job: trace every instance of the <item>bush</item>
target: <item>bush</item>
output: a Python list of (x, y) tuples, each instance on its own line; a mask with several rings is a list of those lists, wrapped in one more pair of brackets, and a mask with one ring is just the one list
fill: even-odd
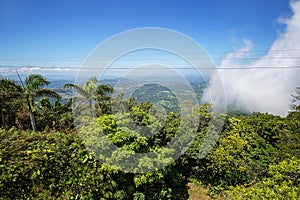
[(225, 193), (228, 198), (235, 199), (299, 199), (300, 195), (300, 159), (290, 158), (292, 159), (287, 159), (277, 164), (270, 165), (268, 172), (268, 177), (264, 178), (258, 183), (253, 182), (250, 184), (241, 186), (231, 187)]
[(79, 199), (89, 197), (89, 198), (102, 197), (112, 198), (113, 194), (116, 190), (116, 186), (110, 178), (110, 172), (102, 168), (100, 164), (93, 157), (82, 145), (76, 134), (67, 134), (54, 132), (48, 133), (36, 133), (29, 131), (19, 131), (12, 129), (8, 131), (0, 130), (1, 149), (0, 170), (0, 191), (1, 189), (0, 197), (5, 198), (15, 198), (19, 199), (30, 198), (72, 198)]
[(77, 134), (68, 134), (57, 132), (52, 132), (48, 133), (44, 132), (19, 131), (15, 129), (5, 130), (0, 129), (0, 198), (19, 199), (33, 198), (46, 199), (152, 199), (186, 199), (186, 183), (173, 164), (163, 169), (152, 172), (139, 174), (127, 173), (115, 170), (108, 166), (97, 161), (92, 153), (86, 150)]

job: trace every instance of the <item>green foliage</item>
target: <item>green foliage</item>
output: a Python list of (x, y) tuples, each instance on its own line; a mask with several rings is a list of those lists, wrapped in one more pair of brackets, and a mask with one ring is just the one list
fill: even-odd
[[(47, 86), (50, 82), (46, 78), (38, 74), (31, 74), (25, 78), (25, 85), (21, 81), (21, 85), (11, 80), (7, 79), (0, 79), (0, 93), (4, 95), (4, 102), (9, 100), (13, 100), (19, 104), (23, 104), (27, 106), (28, 111), (33, 132), (36, 131), (36, 126), (34, 114), (35, 106), (35, 102), (36, 98), (44, 96), (53, 98), (60, 99), (60, 95), (54, 91), (43, 87)], [(2, 124), (5, 125), (5, 119), (4, 115), (5, 111), (5, 105), (0, 105), (2, 113)], [(11, 104), (7, 104), (12, 107)], [(21, 110), (24, 111), (24, 109)], [(10, 124), (13, 125), (13, 123)]]
[[(170, 124), (173, 114), (169, 113), (169, 121), (166, 126), (170, 130), (165, 130), (161, 123), (163, 122), (157, 119), (158, 115), (153, 116), (149, 113), (151, 104), (139, 104), (131, 107), (130, 112), (120, 112), (113, 115), (108, 115), (100, 116), (97, 120), (93, 120), (89, 123), (81, 127), (79, 132), (83, 141), (87, 148), (92, 149), (95, 153), (95, 157), (116, 171), (120, 169), (125, 172), (118, 172), (116, 175), (126, 177), (127, 182), (124, 185), (126, 193), (133, 199), (185, 199), (187, 194), (186, 183), (171, 157), (174, 150), (162, 146), (162, 141), (166, 141), (167, 137), (159, 138), (164, 135), (162, 132), (166, 133), (172, 131)], [(151, 157), (144, 157), (140, 153), (151, 153)], [(172, 164), (161, 169), (152, 170), (168, 164)], [(125, 173), (127, 171), (141, 172), (143, 173)], [(135, 189), (131, 189), (133, 185)]]
[[(292, 98), (291, 112), (284, 118), (270, 114), (254, 113), (244, 116), (234, 109), (226, 116), (214, 113), (211, 104), (204, 104), (196, 108), (188, 101), (183, 103), (180, 114), (177, 100), (172, 92), (155, 84), (149, 84), (135, 92), (136, 99), (124, 99), (121, 93), (114, 99), (107, 94), (113, 93), (113, 88), (107, 85), (98, 85), (98, 81), (94, 76), (82, 86), (73, 84), (66, 84), (64, 88), (72, 88), (82, 95), (71, 99), (87, 102), (85, 106), (77, 105), (77, 109), (95, 107), (98, 118), (94, 120), (89, 113), (76, 118), (77, 129), (74, 129), (73, 115), (70, 100), (63, 103), (59, 101), (59, 95), (52, 90), (45, 88), (50, 82), (42, 76), (35, 74), (26, 77), (24, 87), (10, 79), (0, 78), (0, 100), (1, 122), (0, 136), (0, 198), (5, 199), (143, 199), (187, 199), (187, 180), (192, 178), (209, 188), (212, 195), (221, 194), (222, 198), (235, 199), (300, 199), (300, 116), (299, 108), (300, 90), (298, 86)], [(36, 128), (45, 132), (20, 131), (30, 128), (30, 120), (33, 126), (36, 119)], [(174, 160), (173, 155), (182, 155), (178, 160)], [(203, 87), (199, 85), (196, 89), (202, 91)], [(52, 102), (50, 97), (58, 98)], [(184, 112), (190, 114), (183, 117)], [(143, 153), (151, 155), (147, 157)], [(40, 96), (40, 101), (36, 102)]]
[(1, 102), (3, 103), (5, 101), (20, 97), (22, 96), (22, 87), (16, 82), (7, 78), (1, 78), (0, 81), (0, 94)]
[[(160, 147), (153, 143), (151, 143), (151, 138), (146, 135), (151, 133), (151, 131), (156, 129), (159, 123), (150, 124), (150, 127), (138, 126), (131, 119), (131, 113), (123, 113), (125, 114), (102, 116), (97, 120), (94, 120), (87, 125), (81, 127), (80, 134), (87, 147), (93, 149), (96, 153), (97, 158), (106, 163), (119, 169), (139, 172), (140, 171), (147, 171), (165, 164), (174, 162), (170, 157), (170, 154), (172, 154), (173, 150), (168, 148)], [(151, 151), (152, 157), (147, 158), (139, 157), (140, 153), (146, 153)]]
[[(198, 176), (200, 163), (202, 163), (203, 153), (209, 151), (210, 146), (204, 146), (205, 137), (211, 133), (208, 128), (212, 119), (213, 114), (211, 110), (211, 104), (203, 104), (197, 109), (199, 120), (199, 122), (197, 130), (194, 138), (184, 155), (183, 154), (177, 162), (177, 163), (182, 172), (185, 176), (192, 177)], [(171, 120), (172, 122), (168, 128), (168, 129), (173, 130), (174, 130), (173, 134), (175, 134), (178, 130), (179, 129), (175, 127), (178, 127), (180, 123), (180, 118), (177, 116)], [(214, 142), (212, 141), (211, 145)], [(212, 140), (214, 139), (213, 137)]]
[(277, 145), (280, 138), (285, 132), (287, 128), (287, 125), (284, 119), (278, 116), (270, 115), (272, 114), (252, 113), (254, 114), (248, 116), (245, 120), (252, 128), (257, 134), (270, 144), (274, 146), (276, 146)]
[(19, 84), (14, 81), (7, 78), (1, 78), (0, 81), (0, 102), (1, 122), (1, 127), (6, 128), (13, 126), (11, 125), (16, 125), (15, 120), (17, 116), (18, 111), (22, 106), (22, 102), (18, 101), (18, 99), (22, 97), (22, 88)]
[(150, 102), (154, 104), (158, 104), (160, 105), (169, 112), (179, 112), (180, 110), (179, 103), (177, 99), (175, 94), (167, 88), (161, 85), (152, 83), (150, 84), (146, 84), (136, 89), (132, 95), (133, 99), (134, 97), (138, 103)]
[(242, 184), (259, 179), (265, 175), (268, 165), (276, 161), (274, 154), (277, 150), (277, 143), (278, 137), (281, 133), (282, 127), (280, 118), (274, 117), (273, 118), (267, 114), (255, 114), (247, 118), (242, 117), (236, 118), (230, 118), (226, 129), (219, 139), (218, 144), (208, 156), (205, 163), (201, 167), (202, 174), (201, 175), (201, 179), (206, 181), (211, 184), (222, 188), (231, 185), (235, 185)]
[(259, 183), (254, 181), (249, 184), (234, 187), (230, 187), (228, 191), (225, 192), (226, 196), (231, 199), (299, 199), (300, 195), (300, 159), (291, 158), (282, 161), (278, 164), (273, 164), (269, 166), (267, 177), (263, 178)]
[(71, 107), (71, 100), (70, 100), (64, 104), (57, 100), (55, 102), (51, 103), (49, 99), (44, 97), (40, 99), (40, 106), (39, 104), (38, 109), (36, 112), (37, 129), (40, 130), (59, 130), (61, 131), (66, 130), (70, 130), (74, 128), (73, 121), (73, 115)]
[(289, 132), (282, 137), (281, 140), (281, 147), (282, 151), (285, 155), (283, 156), (288, 157), (293, 156), (299, 158), (300, 158), (300, 87), (297, 87), (293, 96), (292, 94), (292, 101), (291, 110), (286, 118), (286, 124), (287, 122)]
[(115, 181), (110, 178), (112, 172), (103, 168), (84, 147), (77, 136), (72, 134), (56, 133), (21, 132), (14, 129), (8, 131), (0, 130), (1, 145), (0, 174), (0, 198), (24, 199), (27, 198), (67, 199), (100, 198), (113, 198), (117, 192)]
[(19, 199), (32, 198), (63, 199), (135, 199), (141, 198), (148, 199), (184, 199), (187, 192), (185, 187), (186, 183), (183, 179), (173, 164), (165, 169), (159, 170), (152, 172), (139, 174), (127, 173), (116, 170), (94, 159), (94, 155), (87, 151), (81, 142), (77, 135), (54, 132), (47, 133), (31, 132), (21, 132), (14, 129), (8, 131), (0, 130), (1, 149), (0, 154), (0, 198), (15, 198)]
[(298, 112), (299, 114), (300, 110), (300, 87), (296, 87), (295, 92), (292, 96), (291, 112)]
[(136, 187), (140, 194), (143, 194), (143, 198), (148, 199), (152, 199), (154, 200), (159, 199), (163, 200), (164, 199), (187, 199), (187, 194), (186, 181), (181, 179), (183, 178), (174, 165), (171, 165), (162, 170), (159, 170), (151, 172), (139, 174), (135, 174), (134, 178), (134, 182)]
[(50, 84), (50, 83), (46, 78), (41, 75), (37, 74), (29, 74), (25, 79), (25, 84), (23, 90), (25, 99), (28, 99), (30, 102), (31, 106), (33, 106), (34, 102), (35, 99), (42, 96), (45, 96), (53, 98), (60, 99), (60, 95), (59, 95), (54, 91), (50, 89), (44, 88), (46, 86)]
[[(64, 85), (63, 89), (72, 89), (77, 92), (80, 96), (76, 96), (71, 99), (77, 103), (76, 108), (77, 107), (83, 102), (87, 100), (88, 104), (87, 106), (91, 109), (95, 104), (96, 114), (99, 116), (105, 114), (109, 114), (111, 111), (111, 102), (112, 98), (107, 94), (113, 93), (114, 91), (112, 87), (104, 84), (98, 85), (99, 80), (95, 77), (90, 77), (92, 78), (88, 79), (84, 85), (80, 85), (69, 83)], [(83, 103), (83, 109), (86, 109), (84, 105)], [(90, 114), (89, 112), (88, 115)]]
[[(209, 155), (205, 158), (197, 158), (197, 144), (200, 145), (203, 139), (196, 140), (187, 153), (187, 160), (185, 164), (189, 165), (190, 169), (193, 173), (191, 176), (206, 184), (211, 188), (209, 193), (213, 196), (217, 194), (227, 194), (226, 198), (233, 199), (281, 199), (286, 196), (289, 199), (296, 199), (299, 195), (299, 133), (295, 129), (296, 120), (291, 120), (291, 116), (284, 118), (268, 114), (254, 113), (246, 117), (241, 116), (228, 118), (225, 123), (225, 127), (217, 144)], [(290, 160), (292, 156), (296, 157)]]
[(284, 131), (280, 136), (277, 147), (278, 147), (278, 151), (274, 154), (281, 160), (286, 159), (292, 157), (294, 157), (300, 159), (300, 129), (299, 131), (300, 124), (299, 120), (298, 120), (291, 116), (287, 116), (285, 120), (286, 127)]

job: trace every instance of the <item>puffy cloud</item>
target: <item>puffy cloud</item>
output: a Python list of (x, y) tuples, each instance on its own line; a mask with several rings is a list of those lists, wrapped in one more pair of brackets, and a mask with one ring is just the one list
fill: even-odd
[[(278, 35), (278, 36), (271, 46), (268, 52), (263, 56), (250, 62), (245, 62), (245, 58), (253, 46), (251, 41), (245, 40), (245, 46), (237, 51), (228, 54), (222, 61), (219, 67), (218, 73), (213, 73), (205, 98), (211, 93), (216, 95), (223, 88), (215, 83), (216, 76), (220, 76), (225, 92), (227, 105), (234, 105), (241, 109), (244, 109), (252, 112), (255, 111), (266, 112), (283, 116), (287, 114), (291, 100), (291, 95), (297, 86), (300, 86), (300, 42), (299, 38), (300, 32), (300, 1), (291, 1), (290, 5), (293, 13), (289, 18), (279, 18), (280, 22), (286, 24), (285, 31)], [(212, 103), (220, 104), (217, 99)]]

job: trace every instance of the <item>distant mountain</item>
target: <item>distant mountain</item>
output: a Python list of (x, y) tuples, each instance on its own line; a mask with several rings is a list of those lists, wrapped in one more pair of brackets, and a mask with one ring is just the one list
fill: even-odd
[(209, 81), (209, 79), (207, 78), (202, 77), (198, 75), (197, 75), (187, 74), (189, 75), (185, 75), (185, 77), (188, 81), (189, 83), (198, 84), (204, 84), (204, 83)]
[(135, 84), (136, 82), (130, 79), (121, 77), (116, 77), (118, 78), (108, 78), (102, 79), (98, 82), (101, 84), (106, 84), (111, 86), (115, 86), (117, 84)]
[(52, 80), (54, 81), (49, 80), (51, 81), (49, 85), (48, 84), (48, 88), (56, 88), (54, 89), (62, 88), (65, 84), (69, 83), (73, 83), (75, 81), (65, 80)]

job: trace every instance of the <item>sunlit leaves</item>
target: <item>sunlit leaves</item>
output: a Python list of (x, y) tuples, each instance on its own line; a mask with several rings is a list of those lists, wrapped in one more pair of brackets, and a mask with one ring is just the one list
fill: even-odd
[(256, 182), (252, 182), (248, 184), (235, 187), (230, 187), (228, 191), (226, 191), (226, 195), (228, 198), (239, 199), (298, 199), (300, 194), (300, 159), (290, 158), (286, 159), (279, 163), (270, 165), (268, 172), (268, 176), (263, 179), (257, 183)]

